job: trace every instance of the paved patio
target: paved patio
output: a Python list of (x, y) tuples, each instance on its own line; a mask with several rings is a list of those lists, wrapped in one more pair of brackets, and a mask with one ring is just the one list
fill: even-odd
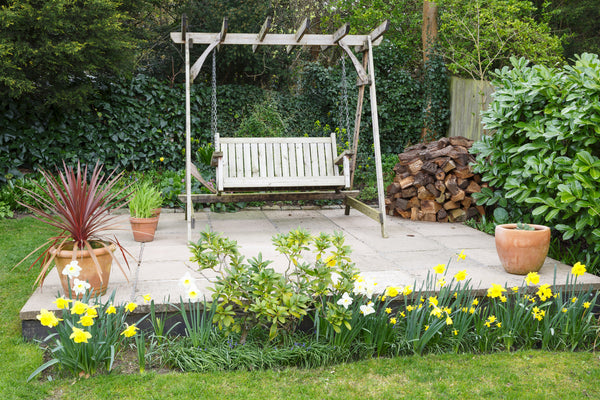
[[(246, 258), (257, 256), (260, 251), (265, 259), (274, 260), (273, 268), (283, 271), (287, 266), (287, 260), (275, 251), (271, 241), (273, 235), (301, 227), (307, 229), (312, 233), (342, 231), (352, 249), (352, 259), (363, 274), (376, 280), (381, 287), (420, 284), (436, 264), (448, 264), (448, 278), (460, 270), (466, 269), (474, 289), (485, 290), (493, 283), (510, 286), (524, 286), (524, 277), (505, 273), (495, 251), (494, 237), (458, 223), (417, 222), (398, 218), (388, 218), (388, 238), (381, 237), (379, 224), (355, 211), (346, 217), (342, 208), (318, 209), (256, 209), (230, 213), (197, 212), (193, 240), (198, 240), (200, 231), (209, 228), (237, 241)], [(167, 304), (170, 300), (177, 302), (185, 294), (177, 281), (188, 271), (194, 276), (200, 289), (209, 297), (210, 274), (200, 275), (189, 260), (190, 253), (187, 247), (187, 226), (183, 213), (162, 212), (154, 242), (142, 244), (133, 241), (127, 215), (119, 218), (122, 229), (115, 232), (119, 240), (137, 259), (131, 262), (127, 279), (118, 268), (113, 267), (108, 292), (116, 291), (116, 304), (135, 301), (141, 304), (143, 295), (150, 294), (157, 304)], [(53, 309), (53, 302), (60, 289), (58, 275), (51, 271), (42, 289), (37, 288), (20, 312), (24, 337), (29, 338), (39, 335), (39, 324), (35, 317), (41, 308)], [(541, 283), (553, 283), (555, 276), (557, 285), (564, 284), (571, 267), (548, 258), (540, 271)], [(600, 290), (600, 277), (586, 274), (577, 281)], [(457, 261), (457, 254), (464, 249), (466, 260)], [(147, 312), (147, 307), (141, 306), (139, 312)]]

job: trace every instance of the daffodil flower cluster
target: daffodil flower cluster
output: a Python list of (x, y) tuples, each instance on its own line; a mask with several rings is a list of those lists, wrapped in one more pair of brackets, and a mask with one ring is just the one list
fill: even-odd
[[(139, 329), (136, 324), (125, 324), (126, 317), (137, 308), (137, 303), (133, 302), (118, 306), (114, 304), (114, 292), (106, 302), (100, 302), (99, 298), (90, 299), (88, 290), (81, 299), (73, 299), (62, 296), (53, 301), (56, 311), (42, 309), (36, 317), (42, 325), (54, 330), (46, 340), (49, 344), (52, 359), (36, 370), (29, 378), (30, 379), (52, 365), (57, 365), (61, 368), (77, 376), (81, 373), (88, 375), (95, 373), (100, 367), (110, 371), (116, 353), (125, 339), (136, 335)], [(68, 268), (74, 274), (78, 273), (75, 263)]]

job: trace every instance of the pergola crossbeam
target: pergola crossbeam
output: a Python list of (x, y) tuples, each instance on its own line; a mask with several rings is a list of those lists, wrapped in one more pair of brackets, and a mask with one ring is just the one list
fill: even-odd
[[(262, 42), (270, 29), (271, 25), (272, 17), (268, 16), (262, 26), (260, 31), (256, 38), (258, 42)], [(256, 52), (257, 48), (258, 48), (258, 44), (254, 44), (253, 43), (252, 48), (253, 53)]]
[[(294, 35), (295, 42), (298, 43), (303, 37), (310, 26), (310, 20), (307, 18), (305, 18), (300, 25)], [(293, 50), (294, 46), (294, 44), (291, 44), (287, 45), (286, 50), (288, 54)]]
[[(390, 26), (390, 20), (386, 20), (366, 36), (371, 38), (371, 45), (376, 46), (380, 44), (383, 38), (383, 34), (388, 30)], [(364, 42), (358, 47), (356, 49), (357, 52), (362, 53), (368, 51), (368, 42), (366, 38), (365, 38)]]

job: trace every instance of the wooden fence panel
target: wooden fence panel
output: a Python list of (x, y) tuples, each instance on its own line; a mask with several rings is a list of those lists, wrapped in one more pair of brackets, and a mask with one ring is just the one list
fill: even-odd
[(492, 100), (493, 86), (488, 82), (484, 82), (482, 90), (480, 81), (455, 77), (451, 77), (451, 84), (450, 92), (451, 100), (451, 118), (448, 136), (463, 136), (473, 140), (478, 140), (483, 135), (484, 131), (481, 122), (480, 113), (482, 109), (480, 105), (483, 100), (485, 110)]

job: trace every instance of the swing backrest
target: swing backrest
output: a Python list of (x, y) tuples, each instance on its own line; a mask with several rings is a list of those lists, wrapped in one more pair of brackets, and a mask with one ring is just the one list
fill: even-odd
[(259, 137), (241, 138), (217, 137), (214, 162), (217, 167), (217, 187), (219, 191), (235, 189), (242, 189), (255, 190), (259, 189), (320, 188), (346, 188), (350, 187), (348, 166), (345, 165), (341, 175), (337, 164), (347, 164), (348, 158), (346, 154), (338, 157), (336, 144), (335, 133), (328, 137)]

